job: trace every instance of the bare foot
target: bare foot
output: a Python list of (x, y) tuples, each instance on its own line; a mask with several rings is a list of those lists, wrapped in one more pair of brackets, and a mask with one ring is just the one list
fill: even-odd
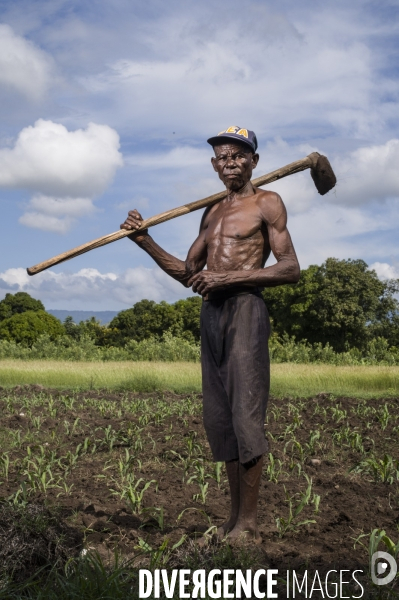
[(219, 527), (217, 531), (217, 535), (220, 540), (224, 538), (229, 532), (233, 530), (236, 524), (237, 519), (235, 518), (230, 517), (230, 519), (224, 523)]
[(257, 544), (257, 545), (262, 543), (262, 539), (259, 532), (257, 526), (248, 525), (237, 523), (235, 527), (228, 533), (227, 537), (228, 543), (242, 543), (249, 542)]

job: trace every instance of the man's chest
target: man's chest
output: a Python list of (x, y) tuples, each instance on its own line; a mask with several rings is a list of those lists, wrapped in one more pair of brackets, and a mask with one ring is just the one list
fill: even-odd
[(236, 240), (244, 240), (251, 237), (259, 231), (263, 227), (263, 222), (256, 204), (252, 202), (238, 202), (216, 207), (218, 208), (209, 215), (206, 231), (206, 240), (209, 244), (216, 238), (230, 238)]

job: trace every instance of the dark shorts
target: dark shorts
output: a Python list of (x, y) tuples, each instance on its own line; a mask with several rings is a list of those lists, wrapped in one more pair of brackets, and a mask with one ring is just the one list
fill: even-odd
[(260, 293), (237, 293), (237, 295), (212, 294), (210, 300), (203, 302), (201, 314), (201, 352), (203, 395), (203, 413), (204, 425), (215, 462), (237, 460), (244, 464), (269, 450), (265, 435), (264, 424), (269, 392), (270, 378), (270, 365), (268, 347), (268, 340), (270, 333), (270, 323), (266, 307)]

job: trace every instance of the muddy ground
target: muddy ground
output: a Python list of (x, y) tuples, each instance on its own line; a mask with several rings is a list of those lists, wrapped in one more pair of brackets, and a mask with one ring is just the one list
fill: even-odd
[[(114, 393), (93, 391), (78, 393), (44, 389), (39, 386), (26, 386), (0, 392), (0, 498), (16, 505), (24, 503), (61, 508), (60, 517), (63, 523), (77, 532), (75, 553), (84, 548), (97, 550), (103, 557), (116, 548), (126, 557), (141, 555), (143, 563), (168, 538), (168, 550), (179, 541), (195, 538), (212, 526), (219, 526), (229, 514), (229, 497), (225, 471), (219, 470), (212, 462), (201, 418), (201, 395)], [(259, 501), (259, 520), (262, 542), (258, 556), (265, 566), (283, 569), (307, 566), (312, 570), (366, 568), (368, 563), (368, 539), (372, 530), (382, 527), (396, 544), (399, 538), (399, 399), (361, 400), (320, 394), (310, 399), (271, 399), (265, 428), (272, 456), (265, 461)], [(294, 511), (312, 482), (308, 501), (303, 510), (285, 531), (290, 502)], [(210, 544), (215, 543), (211, 530), (208, 535)], [(363, 533), (367, 536), (354, 543)]]

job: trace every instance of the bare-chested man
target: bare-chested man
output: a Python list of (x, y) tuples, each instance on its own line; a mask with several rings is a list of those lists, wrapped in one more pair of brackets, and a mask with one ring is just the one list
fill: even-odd
[[(219, 535), (226, 535), (233, 540), (243, 536), (253, 540), (260, 540), (257, 522), (257, 505), (264, 453), (268, 450), (264, 429), (264, 423), (269, 390), (269, 367), (268, 340), (270, 329), (267, 311), (260, 292), (262, 288), (297, 282), (300, 274), (297, 258), (287, 227), (286, 209), (278, 194), (253, 188), (251, 181), (252, 171), (258, 164), (257, 141), (254, 132), (236, 127), (231, 127), (207, 141), (213, 146), (215, 155), (211, 160), (213, 167), (226, 187), (229, 196), (204, 212), (199, 234), (189, 251), (185, 262), (169, 254), (155, 243), (146, 230), (128, 236), (152, 257), (166, 273), (201, 295), (204, 299), (201, 315), (201, 353), (203, 388), (204, 425), (215, 461), (225, 461), (231, 494), (231, 517), (219, 528)], [(120, 228), (136, 230), (141, 224), (142, 216), (134, 209)], [(278, 263), (264, 268), (271, 251)]]

